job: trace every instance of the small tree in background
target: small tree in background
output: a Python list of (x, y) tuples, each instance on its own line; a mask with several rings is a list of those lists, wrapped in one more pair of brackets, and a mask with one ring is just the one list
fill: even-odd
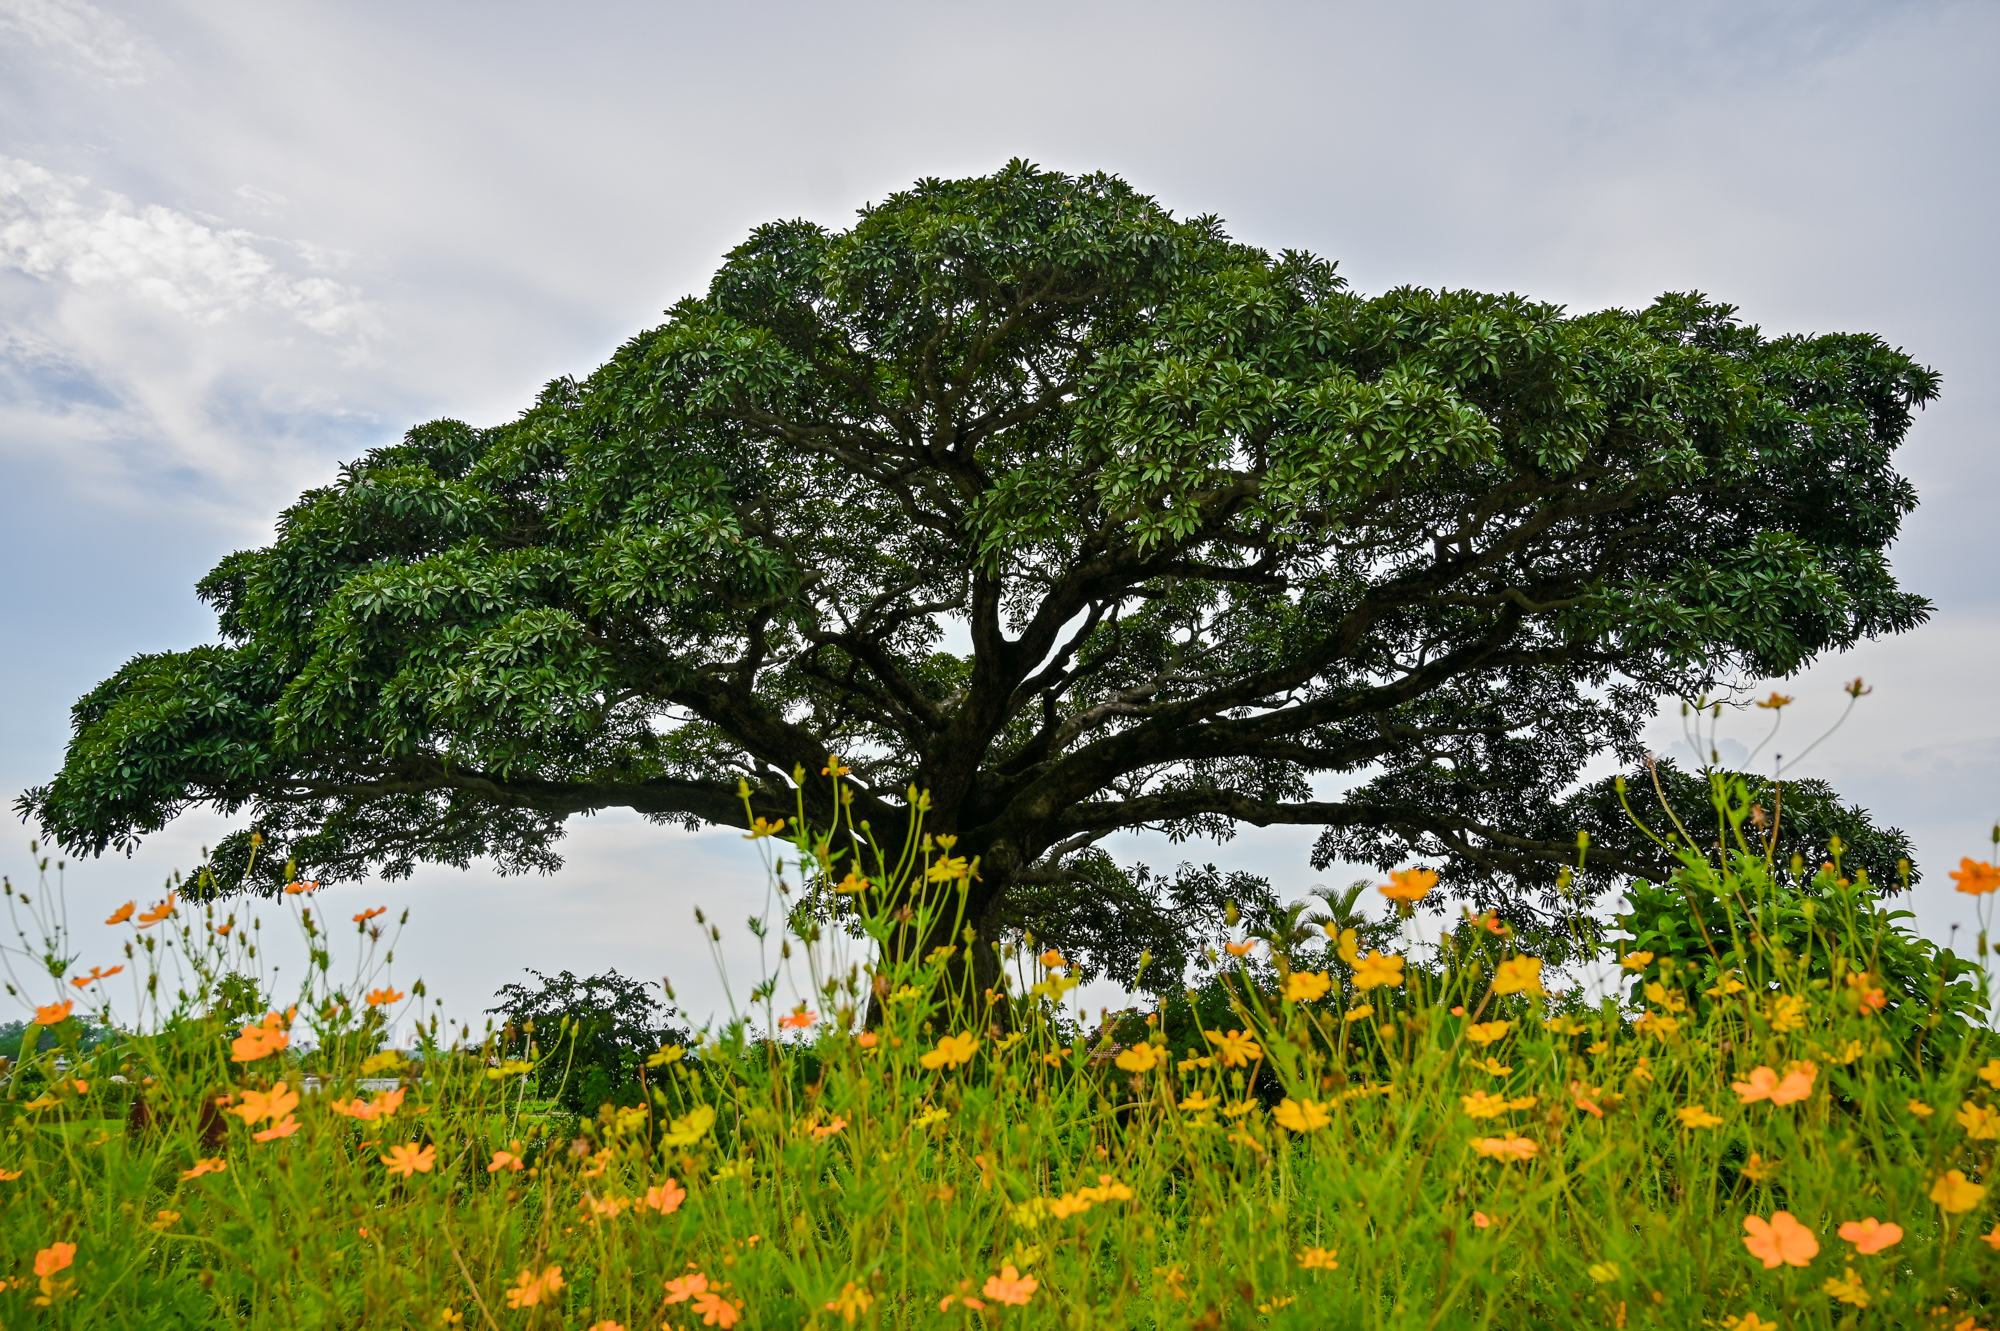
[(580, 980), (566, 969), (553, 978), (529, 968), (538, 985), (508, 984), (495, 993), (498, 1003), (487, 1011), (505, 1016), (508, 1052), (519, 1052), (531, 1040), (548, 1059), (540, 1077), (543, 1093), (554, 1092), (558, 1103), (571, 1113), (588, 1116), (606, 1102), (625, 1106), (643, 1101), (641, 1071), (647, 1058), (665, 1044), (690, 1042), (688, 1031), (669, 1023), (676, 1011), (649, 993), (651, 987), (612, 970)]

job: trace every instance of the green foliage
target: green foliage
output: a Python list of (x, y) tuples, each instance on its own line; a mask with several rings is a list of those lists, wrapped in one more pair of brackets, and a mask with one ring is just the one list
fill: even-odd
[(1761, 857), (1737, 855), (1723, 874), (1693, 858), (1661, 886), (1636, 881), (1625, 890), (1630, 911), (1618, 921), (1632, 935), (1631, 950), (1656, 955), (1635, 974), (1633, 997), (1639, 999), (1646, 983), (1665, 983), (1698, 1009), (1728, 998), (1721, 988), (1730, 977), (1760, 993), (1780, 984), (1790, 991), (1812, 990), (1827, 995), (1829, 1002), (1872, 1006), (1876, 1025), (1895, 1033), (1899, 1047), (1914, 1050), (1931, 1043), (1956, 1052), (1985, 1023), (1989, 1005), (1985, 976), (1977, 966), (1916, 933), (1912, 912), (1887, 908), (1881, 892), (1864, 881), (1844, 878), (1844, 869), (1773, 871)]
[(1253, 913), (1277, 909), (1277, 899), (1267, 879), (1243, 871), (1219, 872), (1214, 865), (1181, 865), (1170, 879), (1141, 863), (1127, 871), (1099, 850), (1074, 856), (1062, 876), (1050, 882), (1020, 881), (1008, 895), (999, 922), (1004, 929), (1063, 952), (1088, 976), (1108, 978), (1126, 987), (1159, 994), (1177, 992), (1189, 970), (1206, 965), (1206, 955), (1220, 948), (1226, 936), (1224, 915), (1231, 906)]
[[(1593, 847), (1635, 871), (1659, 881), (1679, 869), (1679, 860), (1660, 840), (1672, 838), (1678, 827), (1712, 844), (1735, 845), (1726, 809), (1717, 807), (1717, 782), (1729, 791), (1729, 798), (1766, 821), (1746, 831), (1774, 864), (1788, 865), (1796, 858), (1814, 867), (1828, 860), (1837, 839), (1844, 872), (1886, 894), (1903, 890), (1921, 881), (1909, 837), (1898, 828), (1878, 828), (1866, 810), (1843, 803), (1828, 782), (1811, 779), (1777, 781), (1723, 769), (1688, 774), (1668, 760), (1658, 760), (1649, 769), (1592, 783), (1564, 802), (1557, 824), (1588, 833)], [(1621, 876), (1601, 867), (1588, 867), (1582, 876), (1591, 888), (1610, 888)]]
[[(282, 514), (271, 546), (229, 556), (199, 586), (218, 616), (218, 644), (133, 659), (79, 702), (63, 770), (19, 805), (68, 849), (89, 854), (129, 845), (198, 803), (238, 814), (327, 882), (492, 856), (503, 870), (550, 869), (567, 818), (613, 805), (688, 825), (790, 816), (801, 778), (846, 755), (842, 797), (892, 845), (915, 820), (906, 792), (930, 792), (929, 823), (981, 862), (968, 914), (990, 940), (1009, 922), (1089, 932), (1088, 907), (1009, 899), (1053, 883), (1130, 902), (1151, 890), (1081, 857), (1122, 828), (1224, 836), (1239, 822), (1325, 826), (1318, 857), (1387, 866), (1424, 855), (1460, 890), (1506, 890), (1561, 918), (1576, 912), (1553, 886), (1577, 829), (1558, 816), (1585, 763), (1608, 750), (1637, 762), (1641, 727), (1662, 695), (1694, 696), (1721, 678), (1786, 675), (1826, 652), (1923, 622), (1928, 604), (1896, 586), (1885, 555), (1916, 495), (1891, 460), (1938, 376), (1869, 334), (1770, 337), (1697, 293), (1581, 315), (1520, 296), (1404, 288), (1364, 297), (1318, 257), (1239, 245), (1214, 217), (1176, 218), (1114, 176), (1064, 176), (1016, 162), (985, 178), (919, 181), (837, 233), (800, 220), (758, 227), (711, 281), (583, 380), (553, 382), (518, 419), (488, 428), (436, 421), (358, 459)], [(217, 850), (218, 882), (242, 882), (248, 833)], [(1106, 973), (1123, 972), (1144, 930), (1103, 946)], [(837, 813), (831, 784), (807, 783), (808, 810), (823, 823)]]
[(542, 1089), (570, 1113), (589, 1117), (605, 1103), (623, 1106), (643, 1103), (645, 1061), (664, 1045), (690, 1042), (689, 1032), (668, 1022), (674, 1011), (652, 996), (647, 986), (611, 970), (580, 980), (566, 969), (552, 978), (530, 969), (538, 984), (534, 988), (517, 983), (501, 987), (489, 1012), (505, 1016), (502, 1052), (527, 1051), (534, 1047), (549, 1051), (557, 1077)]

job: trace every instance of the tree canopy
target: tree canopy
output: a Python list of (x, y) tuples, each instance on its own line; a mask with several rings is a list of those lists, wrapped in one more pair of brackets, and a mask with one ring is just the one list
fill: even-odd
[(1898, 587), (1884, 553), (1917, 499), (1891, 458), (1938, 377), (1871, 334), (1769, 337), (1701, 294), (1582, 315), (1520, 296), (1405, 288), (1365, 297), (1314, 255), (1239, 245), (1214, 217), (1179, 219), (1114, 176), (1064, 176), (1017, 162), (986, 178), (924, 181), (863, 211), (850, 231), (787, 220), (756, 228), (712, 280), (584, 379), (553, 381), (517, 420), (485, 429), (439, 420), (369, 453), (285, 511), (271, 546), (228, 556), (199, 586), (220, 619), (218, 644), (134, 659), (78, 703), (64, 768), (19, 807), (75, 853), (126, 847), (198, 803), (236, 814), (317, 877), (407, 874), (419, 860), (549, 870), (566, 819), (613, 806), (689, 826), (791, 816), (802, 771), (809, 815), (830, 813), (829, 760), (839, 755), (855, 813), (888, 840), (908, 825), (912, 787), (930, 793), (927, 825), (981, 864), (970, 907), (990, 937), (1021, 899), (1102, 881), (1102, 838), (1124, 828), (1225, 836), (1236, 823), (1322, 826), (1322, 854), (1387, 865), (1426, 856), (1458, 887), (1533, 902), (1577, 851), (1569, 806), (1585, 763), (1608, 750), (1631, 762), (1658, 699), (1793, 672), (1819, 654), (1923, 622), (1928, 603)]

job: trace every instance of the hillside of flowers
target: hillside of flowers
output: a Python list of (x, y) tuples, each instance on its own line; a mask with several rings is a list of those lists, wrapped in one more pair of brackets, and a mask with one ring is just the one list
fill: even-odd
[[(978, 868), (927, 837), (871, 877), (853, 860), (853, 830), (758, 826), (790, 931), (748, 1014), (653, 1053), (629, 1096), (580, 1115), (559, 1108), (572, 1031), (427, 1025), (413, 1054), (381, 1049), (386, 1021), (424, 997), (380, 983), (381, 911), (332, 917), (311, 883), (294, 879), (275, 902), (168, 895), (66, 934), (47, 882), (6, 888), (30, 945), (10, 958), (16, 992), (36, 1009), (0, 1103), (0, 1327), (792, 1328), (1709, 1327), (2000, 1327), (2000, 1064), (1981, 966), (1924, 942), (1881, 889), (1824, 865), (1772, 865), (1751, 839), (1633, 892), (1596, 964), (1617, 977), (1598, 1001), (1491, 915), (1462, 914), (1421, 947), (1414, 927), (1435, 902), (1432, 874), (1409, 868), (1379, 886), (1394, 911), (1372, 928), (1292, 915), (1272, 926), (1242, 921), (1211, 976), (1172, 1000), (1080, 1023), (1064, 1002), (1077, 968), (1030, 937), (1007, 946), (998, 990), (967, 981), (953, 890)], [(260, 987), (252, 908), (286, 913), (312, 946), (312, 980), (288, 994)], [(1987, 918), (2000, 870), (1969, 858), (1951, 876)], [(93, 1039), (115, 989), (131, 1033)]]

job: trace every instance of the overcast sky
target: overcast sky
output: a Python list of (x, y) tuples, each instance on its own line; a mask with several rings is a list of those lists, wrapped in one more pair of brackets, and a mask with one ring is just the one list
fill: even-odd
[[(1913, 834), (1930, 877), (1917, 904), (1939, 937), (1973, 917), (1944, 875), (1962, 854), (1984, 857), (2000, 800), (2000, 604), (1995, 575), (1996, 266), (2000, 13), (1992, 3), (1762, 3), (1038, 4), (297, 3), (0, 1), (0, 480), (8, 500), (0, 597), (0, 786), (12, 794), (58, 767), (70, 703), (135, 653), (192, 647), (213, 633), (191, 586), (222, 554), (266, 541), (278, 510), (345, 460), (428, 418), (504, 421), (554, 375), (585, 373), (682, 295), (702, 289), (721, 254), (760, 221), (801, 215), (832, 226), (917, 177), (987, 173), (1017, 155), (1056, 169), (1115, 171), (1181, 214), (1217, 213), (1243, 241), (1319, 252), (1366, 293), (1405, 283), (1517, 291), (1583, 311), (1698, 288), (1770, 331), (1873, 331), (1943, 372), (1943, 398), (1921, 416), (1902, 461), (1924, 498), (1895, 554), (1900, 578), (1939, 606), (1928, 627), (1823, 663), (1790, 685), (1797, 734), (1838, 712), (1840, 681), (1861, 673), (1877, 690), (1804, 767)], [(673, 976), (698, 1017), (722, 1000), (689, 913), (698, 902), (737, 922), (764, 897), (754, 857), (733, 832), (687, 836), (608, 816), (579, 825), (558, 878), (426, 870), (413, 883), (339, 888), (334, 908), (405, 902), (415, 911), (397, 964), (469, 1015), (523, 967)], [(149, 891), (223, 829), (191, 814), (134, 857), (73, 867), (74, 917)], [(1310, 831), (1246, 835), (1226, 847), (1126, 848), (1260, 869), (1292, 897), (1324, 879), (1305, 863)], [(0, 864), (23, 881), (29, 830)], [(734, 951), (734, 982), (748, 984), (751, 954)]]

